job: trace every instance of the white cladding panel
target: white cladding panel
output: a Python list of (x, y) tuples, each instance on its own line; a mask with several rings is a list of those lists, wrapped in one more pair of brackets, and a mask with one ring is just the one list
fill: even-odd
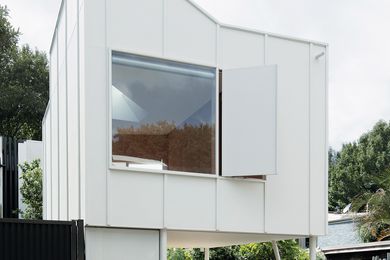
[(79, 104), (78, 100), (79, 96), (78, 71), (78, 40), (77, 27), (75, 32), (72, 36), (68, 45), (67, 58), (67, 91), (68, 97), (67, 102), (68, 142), (68, 188), (69, 210), (69, 219), (80, 219), (79, 210)]
[(216, 63), (216, 34), (217, 26), (213, 21), (187, 1), (179, 0), (165, 0), (165, 10), (164, 53), (166, 57), (177, 59), (185, 61), (211, 65)]
[(240, 176), (261, 175), (276, 174), (276, 160), (275, 156), (276, 142), (276, 106), (277, 70), (276, 66), (257, 66), (257, 67), (223, 70), (222, 91), (222, 176)]
[[(78, 27), (79, 47), (78, 45), (79, 73), (79, 136), (79, 156), (80, 192), (80, 219), (86, 219), (85, 214), (85, 177), (86, 173), (85, 160), (85, 100), (85, 26), (84, 7), (84, 3), (80, 6), (78, 22), (79, 23)], [(80, 3), (84, 1), (79, 0)]]
[(277, 118), (277, 175), (267, 177), (266, 190), (266, 224), (265, 231), (272, 233), (297, 234), (309, 234), (309, 228), (309, 134), (309, 44), (300, 42), (277, 38), (269, 37), (266, 50), (267, 64), (277, 64), (278, 68)]
[[(326, 48), (321, 46), (312, 45), (311, 50), (310, 63), (311, 61), (310, 73), (310, 234), (317, 235), (324, 235), (326, 231), (327, 215), (327, 158), (327, 153), (326, 134), (327, 125), (325, 116), (327, 112), (326, 95)], [(321, 53), (325, 54), (317, 59), (316, 56), (321, 54)]]
[(222, 231), (254, 232), (260, 233), (264, 232), (264, 183), (254, 181), (232, 180), (224, 179), (226, 180), (218, 180), (218, 200), (217, 217), (218, 215), (217, 224), (217, 230)]
[(58, 108), (59, 122), (59, 160), (59, 196), (60, 218), (62, 220), (66, 220), (68, 215), (67, 209), (68, 207), (68, 200), (67, 198), (68, 194), (68, 190), (67, 161), (68, 163), (67, 155), (68, 151), (67, 144), (68, 146), (67, 139), (67, 96), (66, 73), (66, 66), (60, 67), (59, 76), (59, 88), (58, 92), (59, 98)]
[(96, 228), (86, 227), (86, 260), (123, 260), (127, 259), (152, 260), (159, 260), (159, 230), (145, 230), (123, 229)]
[(109, 48), (132, 52), (136, 51), (162, 56), (163, 38), (163, 0), (129, 0), (125, 1), (121, 0), (111, 0), (107, 2), (107, 40)]
[(58, 25), (58, 55), (59, 59), (58, 82), (58, 114), (59, 154), (59, 219), (66, 220), (68, 215), (67, 209), (68, 207), (67, 193), (68, 193), (67, 187), (68, 183), (67, 178), (67, 111), (67, 81), (66, 68), (67, 64), (66, 57), (66, 14), (65, 9), (62, 9), (60, 19)]
[(178, 229), (192, 229), (211, 230), (215, 229), (216, 197), (216, 180), (211, 178), (205, 178), (169, 175), (168, 175), (166, 176), (165, 197), (166, 225), (167, 228)]
[(155, 174), (128, 172), (111, 172), (108, 177), (108, 224), (112, 226), (134, 227), (163, 228), (163, 175)]
[(43, 205), (44, 209), (44, 219), (52, 219), (52, 198), (51, 171), (52, 173), (51, 164), (52, 160), (51, 147), (51, 115), (50, 104), (46, 114), (46, 115), (43, 127), (43, 131), (44, 155), (44, 171), (43, 175), (44, 183), (43, 189), (44, 203)]
[(67, 23), (67, 43), (69, 43), (71, 39), (71, 37), (73, 33), (77, 33), (76, 28), (77, 28), (78, 12), (78, 0), (67, 0), (66, 3)]
[[(107, 173), (108, 165), (107, 161), (108, 143), (108, 119), (107, 115), (108, 87), (107, 81), (108, 69), (108, 52), (106, 48), (105, 37), (105, 30), (106, 22), (105, 17), (106, 1), (102, 0), (85, 1), (84, 16), (85, 16), (84, 45), (84, 74), (83, 95), (84, 125), (84, 148), (83, 152), (85, 157), (84, 161), (85, 185), (86, 194), (85, 195), (85, 218), (86, 224), (93, 225), (107, 225), (107, 219), (106, 217), (107, 213), (106, 203), (101, 203), (107, 200), (107, 194), (106, 190), (107, 182)], [(99, 203), (97, 207), (92, 201)]]
[(66, 14), (64, 9), (62, 9), (60, 13), (60, 16), (58, 21), (57, 30), (57, 35), (58, 43), (57, 41), (58, 47), (58, 64), (59, 68), (59, 72), (65, 64), (66, 60), (66, 45), (67, 41), (66, 36), (66, 18), (65, 14)]
[(47, 207), (46, 212), (46, 219), (52, 219), (52, 164), (51, 166), (52, 160), (52, 154), (51, 149), (52, 145), (51, 128), (51, 120), (52, 118), (51, 113), (51, 109), (49, 108), (47, 112), (47, 115), (45, 129), (45, 157), (46, 173), (45, 171), (46, 186), (45, 191), (46, 189), (46, 203)]
[(219, 48), (219, 64), (222, 69), (243, 68), (264, 65), (264, 35), (256, 33), (252, 33), (234, 29), (223, 27), (221, 27), (219, 34), (220, 35)]
[[(185, 0), (166, 0), (164, 9), (161, 1), (121, 1), (87, 0), (80, 12), (85, 19), (80, 20), (80, 87), (80, 160), (81, 174), (80, 178), (81, 192), (81, 217), (85, 218), (88, 225), (108, 225), (124, 227), (141, 227), (162, 228), (165, 224), (173, 228), (210, 228), (212, 213), (208, 213), (213, 204), (217, 211), (216, 215), (217, 229), (238, 232), (269, 232), (289, 234), (309, 234), (309, 205), (313, 199), (309, 202), (309, 171), (312, 164), (319, 166), (317, 159), (309, 159), (309, 138), (317, 138), (309, 130), (309, 94), (309, 44), (247, 32), (221, 27), (221, 34), (217, 37), (217, 25)], [(109, 169), (110, 161), (108, 154), (111, 140), (109, 136), (108, 93), (109, 80), (108, 49), (116, 49), (134, 53), (161, 56), (191, 63), (216, 64), (216, 52), (217, 38), (219, 45), (219, 65), (224, 69), (249, 67), (275, 63), (278, 67), (277, 120), (278, 128), (276, 132), (277, 141), (277, 176), (268, 176), (266, 184), (254, 181), (236, 180), (200, 180), (196, 177), (183, 177), (167, 175), (156, 173), (117, 172)], [(207, 212), (195, 222), (189, 221), (192, 208), (174, 214), (178, 209), (190, 207), (184, 201), (181, 206), (170, 203), (187, 198), (198, 209)], [(188, 190), (194, 189), (204, 192), (193, 197)], [(58, 141), (57, 115), (51, 123), (57, 132)], [(51, 113), (58, 113), (55, 109), (58, 104), (54, 99)], [(196, 179), (190, 187), (185, 178)], [(206, 196), (212, 196), (217, 201), (206, 200)], [(163, 211), (164, 197), (166, 201), (165, 216)], [(53, 157), (52, 167), (57, 163)], [(69, 98), (71, 94), (69, 77)], [(214, 187), (210, 182), (218, 182)], [(53, 182), (56, 173), (53, 169)], [(58, 149), (54, 143), (52, 149)], [(321, 113), (319, 108), (316, 115)], [(54, 157), (59, 156), (53, 152)]]
[(59, 178), (58, 171), (59, 167), (58, 162), (58, 141), (59, 143), (58, 134), (58, 76), (58, 50), (57, 37), (56, 35), (53, 41), (53, 45), (51, 55), (50, 78), (50, 87), (51, 91), (50, 96), (51, 123), (51, 156), (52, 160), (51, 171), (52, 203), (52, 213), (51, 215), (53, 220), (57, 220), (59, 216)]

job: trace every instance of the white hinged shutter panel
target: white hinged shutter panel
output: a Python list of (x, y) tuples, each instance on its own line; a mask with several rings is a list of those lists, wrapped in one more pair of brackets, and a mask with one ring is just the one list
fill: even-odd
[(222, 77), (222, 176), (252, 176), (276, 174), (276, 105), (277, 83), (277, 68), (275, 64), (268, 66), (261, 66), (246, 68), (223, 70)]

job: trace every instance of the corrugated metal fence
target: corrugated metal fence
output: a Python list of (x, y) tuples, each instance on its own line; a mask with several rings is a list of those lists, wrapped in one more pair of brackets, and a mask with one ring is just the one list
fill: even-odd
[(36, 220), (0, 219), (0, 260), (85, 260), (84, 232), (84, 225), (82, 220), (72, 221), (58, 221)]
[[(0, 204), (3, 204), (3, 218), (18, 218), (18, 159), (18, 142), (16, 139), (8, 137), (0, 137), (1, 147), (1, 155), (0, 166), (2, 170), (0, 168), (0, 173), (2, 172), (2, 203), (0, 200)], [(1, 186), (0, 189), (1, 192)]]

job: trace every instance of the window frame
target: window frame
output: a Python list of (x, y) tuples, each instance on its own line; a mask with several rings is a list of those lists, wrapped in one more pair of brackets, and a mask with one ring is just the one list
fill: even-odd
[[(169, 174), (189, 176), (216, 177), (220, 176), (220, 111), (219, 104), (220, 82), (219, 75), (220, 69), (216, 66), (209, 64), (204, 64), (186, 61), (167, 57), (163, 57), (152, 54), (141, 53), (115, 49), (108, 49), (107, 62), (107, 80), (106, 84), (107, 104), (107, 120), (108, 118), (107, 131), (108, 135), (107, 142), (107, 147), (108, 169), (113, 170), (117, 170), (131, 172), (135, 172)], [(112, 162), (112, 61), (113, 53), (119, 53), (131, 55), (136, 55), (159, 60), (177, 62), (186, 64), (206, 67), (214, 70), (215, 72), (215, 123), (215, 131), (214, 135), (215, 141), (214, 145), (215, 155), (215, 173), (204, 173), (181, 171), (150, 169), (114, 165)]]

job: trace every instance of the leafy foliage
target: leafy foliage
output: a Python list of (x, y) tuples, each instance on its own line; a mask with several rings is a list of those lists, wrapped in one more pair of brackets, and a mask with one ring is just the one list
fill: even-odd
[(20, 190), (22, 197), (22, 201), (26, 206), (25, 211), (22, 211), (22, 217), (25, 219), (42, 219), (42, 170), (40, 167), (40, 160), (35, 160), (30, 163), (25, 162), (20, 166), (22, 170), (21, 178), (22, 184)]
[(364, 242), (381, 241), (390, 239), (390, 169), (383, 174), (384, 176), (382, 181), (380, 184), (385, 188), (379, 188), (375, 193), (371, 193), (367, 192), (359, 196), (353, 201), (353, 205), (352, 209), (356, 212), (362, 209), (365, 209), (365, 214), (361, 216), (356, 216), (357, 222), (357, 226), (359, 235)]
[(329, 151), (329, 209), (333, 210), (337, 208), (342, 208), (353, 201), (354, 198), (364, 193), (375, 193), (381, 186), (381, 177), (386, 170), (390, 168), (390, 124), (380, 120), (368, 133), (362, 135), (357, 142), (348, 143), (343, 146), (340, 152), (336, 152), (332, 150)]
[[(271, 243), (267, 242), (268, 243), (253, 243), (245, 245), (239, 246), (233, 246), (216, 248), (210, 249), (210, 260), (256, 260), (258, 259), (271, 260), (275, 259), (273, 249)], [(308, 253), (304, 250), (299, 247), (298, 243), (294, 240), (287, 240), (283, 241), (278, 241), (278, 245), (281, 256), (282, 259), (303, 260), (309, 259)], [(197, 249), (188, 250), (184, 249), (168, 249), (168, 260), (204, 260), (204, 253)]]
[(167, 259), (172, 260), (192, 260), (191, 252), (188, 250), (183, 249), (179, 248), (169, 248), (168, 251), (168, 255)]
[(48, 63), (46, 54), (37, 50), (34, 51), (27, 45), (20, 48), (17, 46), (20, 33), (9, 23), (9, 12), (7, 8), (0, 5), (0, 104), (0, 135), (15, 137), (21, 139), (41, 139), (41, 122), (48, 100), (49, 82)]
[[(241, 259), (249, 260), (266, 259), (270, 259), (268, 260), (274, 259), (274, 252), (271, 243), (267, 242), (268, 243), (254, 243), (246, 245), (240, 247), (240, 251)], [(300, 248), (295, 240), (286, 240), (282, 241), (278, 241), (278, 245), (280, 253), (281, 258), (283, 259), (300, 260), (304, 260), (309, 259), (308, 253)]]

